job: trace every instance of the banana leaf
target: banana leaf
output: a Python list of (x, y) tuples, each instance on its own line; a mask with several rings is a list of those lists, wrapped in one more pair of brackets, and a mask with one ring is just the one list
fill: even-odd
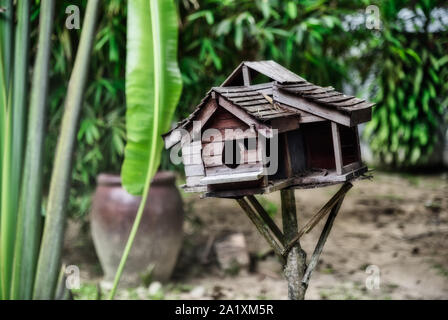
[(110, 298), (114, 297), (119, 280), (138, 228), (149, 190), (151, 180), (159, 166), (163, 144), (161, 134), (168, 130), (181, 93), (182, 83), (177, 61), (177, 46), (178, 28), (177, 13), (173, 0), (137, 0), (128, 2), (127, 21), (126, 91), (127, 108), (126, 115), (127, 144), (125, 150), (125, 157), (121, 174), (123, 186), (129, 193), (143, 196), (117, 272)]

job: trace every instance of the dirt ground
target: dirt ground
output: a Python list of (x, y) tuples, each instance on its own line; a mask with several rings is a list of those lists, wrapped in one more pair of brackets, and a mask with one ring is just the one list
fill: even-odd
[[(356, 181), (346, 197), (323, 251), (318, 265), (311, 278), (306, 299), (448, 299), (448, 175), (415, 176), (376, 172), (373, 180)], [(200, 199), (196, 194), (185, 196), (186, 217), (184, 245), (171, 283), (160, 286), (152, 285), (149, 289), (141, 287), (131, 291), (121, 291), (121, 298), (152, 298), (157, 291), (157, 298), (172, 299), (286, 299), (287, 289), (280, 265), (268, 246), (234, 200), (218, 199)], [(249, 267), (223, 271), (218, 266), (211, 244), (224, 236), (236, 232), (243, 232), (251, 259)], [(298, 212), (299, 228), (338, 190), (339, 185), (325, 188), (295, 191)], [(92, 245), (78, 240), (78, 248), (84, 248), (82, 252), (72, 246), (67, 248), (65, 262), (85, 266), (81, 274), (83, 283), (96, 283), (99, 279), (99, 263), (93, 263)], [(312, 232), (301, 237), (301, 245), (310, 257), (325, 222), (321, 221)], [(274, 218), (279, 225), (281, 220), (279, 192), (264, 196), (264, 203), (277, 213)], [(379, 287), (368, 288), (371, 279), (379, 279)], [(67, 238), (77, 237), (72, 229)], [(379, 278), (373, 278), (371, 272), (379, 272)]]

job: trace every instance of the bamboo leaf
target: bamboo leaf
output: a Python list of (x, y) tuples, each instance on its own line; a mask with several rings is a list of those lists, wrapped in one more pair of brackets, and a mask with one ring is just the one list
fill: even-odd
[(173, 0), (136, 0), (128, 2), (128, 8), (126, 84), (127, 111), (126, 116), (127, 142), (122, 173), (123, 186), (131, 193), (142, 195), (142, 199), (116, 275), (110, 298), (114, 297), (127, 258), (137, 231), (146, 201), (151, 180), (157, 170), (163, 145), (161, 135), (168, 129), (181, 92), (181, 77), (177, 62), (177, 16)]
[(82, 105), (88, 70), (95, 33), (96, 18), (100, 0), (89, 0), (87, 6), (80, 40), (75, 61), (68, 88), (61, 128), (56, 151), (50, 186), (44, 229), (36, 274), (36, 280), (33, 295), (34, 299), (50, 299), (54, 297), (58, 274), (61, 266), (61, 255), (65, 225), (67, 204), (71, 177), (72, 158), (76, 140), (76, 132), (80, 113)]

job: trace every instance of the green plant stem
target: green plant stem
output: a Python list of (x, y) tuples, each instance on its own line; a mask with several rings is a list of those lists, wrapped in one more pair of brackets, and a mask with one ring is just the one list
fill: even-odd
[(9, 186), (12, 190), (13, 200), (13, 210), (17, 211), (22, 166), (24, 145), (25, 121), (25, 107), (27, 99), (28, 67), (29, 26), (30, 0), (21, 0), (17, 6), (18, 22), (15, 30), (14, 65), (14, 71), (12, 94), (13, 121), (12, 150), (12, 177), (13, 185)]
[[(15, 225), (16, 221), (15, 212), (11, 212), (12, 200), (7, 191), (11, 183), (11, 167), (12, 157), (11, 159), (12, 139), (11, 135), (12, 127), (12, 111), (7, 107), (5, 116), (4, 135), (2, 138), (4, 139), (4, 149), (2, 163), (2, 177), (1, 186), (2, 190), (1, 199), (1, 209), (0, 234), (0, 274), (2, 285), (2, 299), (8, 299), (11, 281), (13, 252), (14, 246)], [(8, 103), (5, 98), (2, 102), (8, 105)], [(0, 68), (0, 74), (4, 69)], [(6, 95), (6, 93), (2, 93), (2, 97)]]
[(79, 117), (82, 105), (93, 41), (94, 42), (96, 18), (100, 0), (89, 0), (87, 6), (79, 45), (73, 70), (70, 79), (65, 104), (65, 109), (62, 121), (61, 130), (57, 145), (53, 170), (52, 174), (42, 242), (38, 262), (33, 297), (37, 299), (53, 299), (57, 280), (60, 268), (66, 217), (66, 208), (70, 188), (72, 161)]
[[(10, 167), (10, 159), (7, 155), (7, 151), (10, 152), (11, 143), (10, 139), (12, 126), (12, 116), (8, 109), (8, 97), (10, 78), (11, 60), (12, 56), (13, 2), (12, 0), (0, 0), (0, 5), (4, 10), (0, 15), (0, 82), (0, 163), (0, 190), (1, 194), (0, 199), (0, 277), (0, 299), (6, 299), (7, 297), (9, 275), (8, 271), (12, 268), (9, 258), (12, 254), (10, 248), (11, 243), (10, 234), (3, 222), (8, 223), (11, 219), (9, 211), (10, 202), (7, 196), (8, 194), (3, 185), (8, 185), (10, 174), (4, 166)], [(7, 176), (3, 177), (3, 171), (7, 171)], [(3, 204), (3, 198), (7, 198), (7, 203)], [(4, 275), (3, 271), (7, 272)]]
[[(110, 300), (114, 299), (122, 273), (126, 264), (127, 259), (133, 244), (136, 235), (138, 230), (143, 213), (147, 199), (150, 187), (150, 180), (145, 186), (144, 191), (131, 231), (127, 242), (115, 276), (113, 286), (109, 296)], [(154, 161), (149, 163), (152, 164)], [(150, 167), (147, 169), (151, 169), (151, 166)]]
[(6, 89), (8, 91), (10, 83), (11, 76), (11, 72), (13, 47), (13, 21), (14, 13), (13, 0), (0, 0), (0, 7), (4, 8), (4, 12), (0, 14), (1, 18), (0, 26), (1, 40), (1, 48), (4, 61), (4, 69)]
[[(150, 0), (151, 18), (151, 23), (153, 35), (152, 39), (153, 41), (154, 55), (153, 53), (154, 65), (154, 113), (153, 130), (152, 135), (153, 139), (157, 139), (159, 130), (159, 110), (161, 106), (160, 86), (163, 80), (163, 73), (161, 69), (162, 61), (162, 53), (160, 47), (161, 34), (159, 17), (158, 12), (158, 0)], [(130, 251), (137, 233), (146, 203), (152, 178), (155, 173), (155, 167), (157, 152), (157, 145), (156, 141), (153, 141), (150, 152), (147, 175), (141, 201), (123, 254), (115, 277), (113, 286), (109, 297), (112, 301), (114, 297)]]
[(32, 81), (31, 96), (28, 120), (28, 130), (21, 190), (21, 199), (19, 206), (17, 230), (11, 294), (12, 299), (31, 299), (41, 232), (41, 214), (43, 154), (45, 133), (45, 118), (48, 96), (49, 65), (55, 2), (54, 0), (45, 0), (41, 2), (40, 15), (38, 47)]

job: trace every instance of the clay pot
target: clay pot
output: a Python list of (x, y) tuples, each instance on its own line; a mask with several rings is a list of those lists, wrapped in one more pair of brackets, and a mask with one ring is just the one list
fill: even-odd
[[(156, 174), (151, 185), (147, 201), (139, 228), (122, 276), (121, 285), (141, 285), (142, 279), (152, 268), (151, 279), (161, 281), (165, 281), (169, 279), (175, 265), (182, 241), (182, 230), (184, 215), (181, 195), (175, 185), (175, 176), (172, 172), (164, 171)], [(93, 199), (90, 217), (91, 221), (91, 230), (94, 244), (105, 275), (104, 279), (106, 283), (113, 281), (118, 266), (134, 221), (141, 198), (129, 194), (122, 188), (120, 175), (100, 174), (97, 179), (97, 186)]]

